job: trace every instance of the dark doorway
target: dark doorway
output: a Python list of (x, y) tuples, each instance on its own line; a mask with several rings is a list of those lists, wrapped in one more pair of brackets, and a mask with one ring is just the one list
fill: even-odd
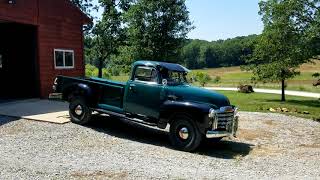
[(26, 25), (14, 23), (4, 23), (0, 21), (0, 99), (11, 99), (30, 98), (39, 97), (39, 82), (37, 74), (38, 74), (37, 57), (37, 30), (36, 26)]

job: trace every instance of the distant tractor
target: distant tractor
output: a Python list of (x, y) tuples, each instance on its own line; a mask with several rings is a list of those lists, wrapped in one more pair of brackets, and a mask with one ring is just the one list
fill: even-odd
[[(319, 86), (320, 84), (320, 79), (316, 80), (313, 84), (313, 86)], [(315, 78), (319, 78), (320, 77), (320, 73), (314, 73), (312, 76)]]
[(320, 84), (320, 79), (319, 79), (313, 83), (313, 86), (319, 86)]
[(252, 86), (250, 85), (239, 85), (238, 87), (238, 91), (242, 93), (253, 93), (254, 91)]

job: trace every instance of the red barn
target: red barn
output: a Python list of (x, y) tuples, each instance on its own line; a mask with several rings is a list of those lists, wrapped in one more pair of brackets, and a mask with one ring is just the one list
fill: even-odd
[(83, 76), (85, 71), (84, 66), (83, 25), (91, 23), (91, 21), (80, 9), (75, 6), (68, 0), (0, 0), (0, 98), (29, 98), (38, 97), (47, 98), (52, 89), (53, 81), (56, 75), (79, 76)]

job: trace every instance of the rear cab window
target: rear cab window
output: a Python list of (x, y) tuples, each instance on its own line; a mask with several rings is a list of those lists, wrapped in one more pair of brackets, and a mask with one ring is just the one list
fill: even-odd
[(157, 83), (158, 81), (158, 74), (156, 69), (151, 67), (139, 66), (138, 68), (137, 66), (134, 76), (134, 81), (138, 81), (152, 83)]

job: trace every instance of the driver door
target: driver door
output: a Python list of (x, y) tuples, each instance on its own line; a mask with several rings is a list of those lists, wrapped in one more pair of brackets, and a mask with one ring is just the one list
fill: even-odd
[(127, 84), (126, 95), (125, 99), (124, 110), (129, 113), (141, 115), (149, 117), (158, 118), (159, 116), (159, 112), (160, 106), (162, 102), (162, 95), (164, 88), (162, 84), (160, 84), (159, 73), (154, 67), (139, 66), (135, 68), (135, 73), (133, 79), (129, 80)]

